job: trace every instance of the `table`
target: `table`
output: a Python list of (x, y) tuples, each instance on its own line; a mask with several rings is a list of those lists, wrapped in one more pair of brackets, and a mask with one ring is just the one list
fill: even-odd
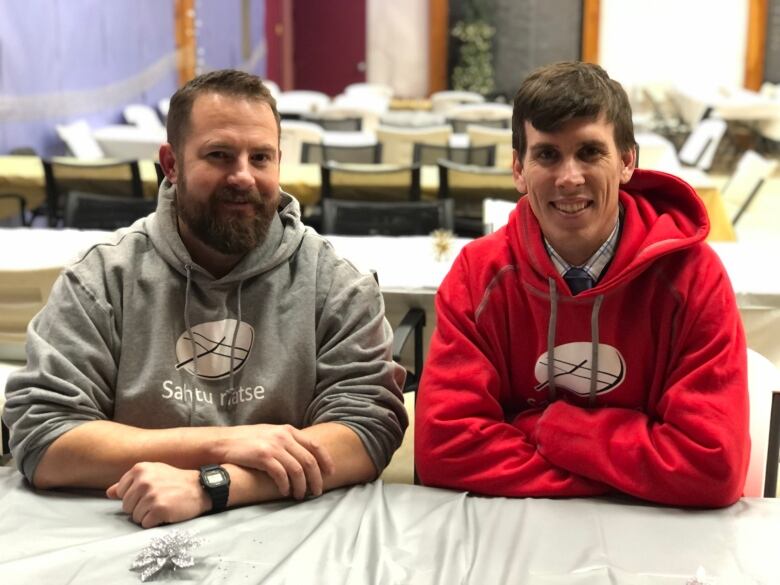
[[(426, 312), (425, 353), (436, 322), (434, 303), (435, 292), (459, 252), (469, 239), (453, 238), (450, 253), (441, 258), (435, 258), (432, 237), (420, 236), (398, 238), (374, 236), (358, 237), (328, 236), (336, 252), (348, 259), (362, 272), (376, 271), (385, 302), (388, 320), (395, 327), (410, 308), (421, 308)], [(768, 358), (780, 368), (780, 284), (780, 273), (762, 271), (766, 248), (745, 243), (714, 243), (713, 247), (725, 265), (735, 291), (749, 346)], [(109, 237), (111, 232), (34, 228), (0, 228), (0, 270), (64, 266), (76, 258), (80, 251)]]
[(126, 519), (117, 503), (93, 494), (73, 492), (32, 492), (15, 470), (0, 468), (0, 577), (5, 585), (36, 583), (139, 584), (138, 573), (128, 570), (133, 559), (153, 538), (184, 528), (204, 541), (195, 551), (196, 566), (154, 581), (182, 583), (355, 583), (462, 584), (587, 585), (685, 585), (701, 566), (714, 584), (780, 583), (780, 561), (776, 552), (777, 528), (780, 524), (780, 499), (743, 499), (727, 509), (705, 511), (658, 507), (620, 498), (572, 499), (513, 499), (476, 497), (453, 491), (377, 482), (331, 492), (303, 503), (279, 502), (246, 507), (194, 519), (183, 524), (143, 530)]
[[(45, 177), (40, 158), (33, 156), (0, 156), (0, 193), (14, 193), (23, 196), (27, 201), (27, 209), (34, 209), (42, 204), (45, 200)], [(145, 197), (156, 197), (157, 191), (157, 177), (155, 168), (152, 160), (139, 160), (139, 166)], [(3, 213), (4, 208), (0, 208), (0, 218), (9, 215)]]
[[(45, 199), (45, 180), (40, 159), (33, 156), (0, 156), (0, 193), (15, 193), (27, 198), (27, 209), (33, 209), (42, 204)], [(711, 223), (710, 241), (734, 241), (736, 237), (718, 189), (704, 173), (682, 170), (677, 173), (694, 186), (708, 210)], [(280, 186), (298, 199), (302, 205), (313, 205), (319, 202), (321, 178), (319, 164), (282, 164), (280, 170)], [(432, 199), (437, 198), (439, 178), (438, 168), (434, 166), (422, 166), (421, 171), (421, 186), (423, 198)], [(145, 196), (155, 198), (157, 191), (157, 177), (152, 160), (140, 160), (139, 165)], [(16, 208), (9, 206), (8, 211), (4, 213), (5, 207), (0, 207), (0, 217), (9, 216), (18, 212)]]
[[(706, 174), (698, 170), (680, 169), (676, 174), (692, 185), (701, 198), (709, 214), (711, 225), (709, 241), (736, 241), (736, 235), (717, 187)], [(295, 196), (305, 206), (319, 201), (320, 193), (320, 169), (318, 164), (281, 164), (280, 183), (284, 189)], [(433, 199), (437, 197), (439, 180), (438, 167), (432, 166), (422, 166), (421, 171), (421, 190), (423, 199)]]
[(687, 87), (675, 87), (673, 91), (682, 117), (689, 125), (694, 126), (708, 109), (712, 109), (711, 115), (732, 122), (753, 122), (776, 119), (780, 118), (780, 102), (757, 92), (741, 88), (714, 90)]
[(120, 159), (143, 160), (157, 160), (160, 146), (168, 140), (165, 128), (154, 129), (144, 128), (127, 124), (121, 125), (109, 125), (93, 130), (92, 134), (101, 147), (106, 157)]

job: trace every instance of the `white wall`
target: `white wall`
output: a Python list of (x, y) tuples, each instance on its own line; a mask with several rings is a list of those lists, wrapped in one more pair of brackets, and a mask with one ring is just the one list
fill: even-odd
[(367, 81), (390, 85), (398, 97), (419, 97), (427, 95), (428, 81), (428, 3), (420, 0), (367, 0)]
[(743, 86), (747, 34), (748, 0), (601, 0), (600, 63), (611, 76), (627, 86), (651, 84), (665, 86), (677, 84), (712, 89)]

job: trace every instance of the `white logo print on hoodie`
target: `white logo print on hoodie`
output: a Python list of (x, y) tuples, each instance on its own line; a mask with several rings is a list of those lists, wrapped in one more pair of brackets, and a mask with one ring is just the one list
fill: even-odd
[[(240, 323), (234, 319), (202, 323), (192, 327), (192, 340), (186, 330), (181, 334), (176, 343), (177, 370), (182, 369), (203, 379), (220, 379), (229, 376), (231, 371), (231, 351), (233, 356), (232, 363), (234, 373), (242, 368), (252, 348), (255, 336), (253, 327), (244, 321)], [(197, 373), (195, 369), (195, 360), (193, 356), (193, 346), (197, 359)]]

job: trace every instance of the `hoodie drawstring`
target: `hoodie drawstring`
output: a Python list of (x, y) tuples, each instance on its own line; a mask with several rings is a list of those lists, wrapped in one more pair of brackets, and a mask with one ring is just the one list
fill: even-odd
[[(557, 324), (559, 294), (557, 290), (557, 286), (554, 279), (550, 277), (548, 281), (550, 292), (550, 316), (548, 324), (547, 345), (547, 373), (548, 399), (550, 403), (555, 402), (557, 395), (555, 364), (555, 344)], [(589, 390), (589, 405), (594, 406), (598, 387), (599, 355), (599, 315), (604, 295), (598, 295), (594, 301), (591, 314), (591, 350)]]
[(548, 391), (549, 402), (551, 403), (555, 401), (557, 393), (555, 377), (555, 359), (554, 355), (557, 319), (558, 297), (557, 287), (553, 278), (549, 278), (550, 294), (551, 312), (548, 327), (547, 344), (548, 348), (547, 365)]
[[(198, 355), (196, 345), (192, 331), (189, 312), (189, 305), (192, 276), (192, 266), (186, 263), (185, 267), (187, 278), (186, 283), (184, 309), (184, 316), (185, 324), (190, 341), (192, 355), (194, 376), (198, 378)], [(243, 280), (238, 283), (237, 293), (238, 297), (237, 302), (237, 321), (233, 333), (231, 342), (230, 353), (229, 371), (230, 379), (230, 391), (234, 390), (235, 386), (234, 379), (235, 368), (234, 364), (236, 343), (239, 329), (242, 322), (242, 311), (241, 300)]]
[(189, 304), (192, 275), (192, 266), (186, 263), (185, 268), (187, 276), (186, 284), (184, 310), (184, 316), (185, 324), (190, 341), (192, 354), (194, 374), (197, 378), (198, 374), (198, 359), (197, 350), (192, 331), (189, 315)]
[(591, 317), (591, 335), (592, 339), (591, 358), (591, 370), (589, 400), (589, 405), (593, 406), (595, 403), (597, 387), (599, 367), (599, 324), (598, 320), (600, 308), (603, 301), (603, 294), (596, 297), (593, 307)]
[[(197, 378), (198, 374), (198, 359), (197, 348), (195, 343), (190, 321), (189, 310), (189, 304), (192, 276), (192, 266), (186, 263), (185, 268), (187, 276), (185, 292), (184, 315), (185, 324), (190, 341), (192, 355), (194, 376)], [(191, 404), (190, 415), (190, 425), (193, 425), (195, 404), (194, 400)]]
[(237, 292), (237, 322), (233, 334), (231, 342), (230, 361), (230, 389), (231, 391), (235, 389), (234, 378), (235, 367), (234, 366), (234, 359), (237, 337), (239, 328), (242, 322), (242, 313), (241, 300), (243, 281), (239, 281)]

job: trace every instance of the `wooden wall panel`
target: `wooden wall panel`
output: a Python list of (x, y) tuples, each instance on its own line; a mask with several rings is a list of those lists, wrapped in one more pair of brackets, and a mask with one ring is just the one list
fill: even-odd
[(583, 0), (582, 21), (582, 43), (581, 60), (584, 61), (598, 64), (599, 60), (600, 9), (600, 0)]
[(178, 57), (179, 86), (182, 86), (195, 76), (196, 64), (196, 42), (194, 4), (194, 0), (175, 0), (175, 38)]
[(747, 38), (744, 86), (749, 89), (758, 90), (764, 79), (765, 53), (768, 10), (768, 0), (749, 0), (749, 8), (747, 28)]
[(448, 52), (449, 30), (449, 0), (429, 0), (429, 59), (428, 94), (448, 89)]

